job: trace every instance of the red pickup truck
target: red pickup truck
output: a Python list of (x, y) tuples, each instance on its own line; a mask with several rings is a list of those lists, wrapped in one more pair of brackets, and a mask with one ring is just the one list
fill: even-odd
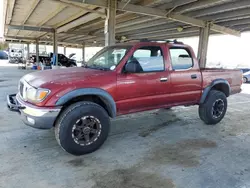
[(237, 70), (207, 69), (200, 69), (198, 62), (191, 47), (177, 41), (171, 42), (151, 42), (134, 42), (118, 44), (104, 48), (91, 59), (82, 67), (43, 71), (30, 73), (21, 78), (19, 85), (19, 89), (18, 94), (7, 95), (7, 104), (10, 110), (20, 112), (22, 118), (25, 124), (36, 128), (45, 129), (55, 127), (55, 136), (59, 144), (63, 149), (72, 154), (77, 155), (89, 153), (98, 149), (104, 142), (108, 136), (110, 125), (110, 119), (120, 115), (155, 109), (166, 108), (183, 105), (199, 105), (199, 117), (207, 124), (216, 124), (222, 120), (227, 110), (227, 97), (241, 91), (242, 77), (242, 73)]

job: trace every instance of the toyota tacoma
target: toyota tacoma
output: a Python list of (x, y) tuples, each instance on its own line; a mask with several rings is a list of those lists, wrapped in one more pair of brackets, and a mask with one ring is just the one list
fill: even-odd
[(134, 41), (105, 47), (92, 58), (82, 67), (78, 67), (63, 69), (39, 71), (28, 74), (22, 77), (20, 81), (17, 94), (12, 94), (7, 96), (7, 104), (10, 110), (19, 112), (24, 123), (30, 126), (41, 129), (47, 129), (54, 128), (56, 139), (61, 147), (68, 152), (75, 155), (80, 155), (92, 152), (98, 149), (104, 142), (108, 135), (110, 127), (110, 118), (114, 118), (121, 115), (155, 109), (166, 108), (183, 105), (187, 106), (192, 105), (198, 105), (200, 119), (207, 124), (217, 124), (222, 120), (227, 110), (227, 97), (241, 91), (242, 77), (241, 71), (237, 70), (214, 69), (200, 68), (197, 60), (191, 47), (180, 42), (174, 41), (159, 42), (145, 41)]

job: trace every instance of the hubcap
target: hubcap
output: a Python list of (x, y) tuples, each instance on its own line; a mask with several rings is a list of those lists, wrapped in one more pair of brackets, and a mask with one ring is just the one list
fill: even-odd
[(91, 116), (85, 116), (77, 120), (72, 129), (72, 137), (76, 143), (82, 146), (89, 145), (95, 142), (99, 137), (101, 133), (101, 124), (99, 120), (95, 117)]
[(224, 107), (225, 105), (223, 100), (222, 99), (218, 99), (213, 103), (212, 112), (213, 118), (220, 118), (224, 111)]

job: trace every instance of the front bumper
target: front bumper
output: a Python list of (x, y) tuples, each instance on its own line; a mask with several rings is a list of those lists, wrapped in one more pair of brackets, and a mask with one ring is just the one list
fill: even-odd
[(48, 129), (52, 128), (57, 117), (61, 110), (61, 107), (53, 108), (49, 108), (39, 107), (23, 102), (18, 95), (14, 94), (12, 95), (8, 95), (7, 98), (7, 105), (10, 111), (14, 111), (19, 113), (21, 114), (21, 118), (22, 120), (25, 124), (35, 128), (42, 129)]

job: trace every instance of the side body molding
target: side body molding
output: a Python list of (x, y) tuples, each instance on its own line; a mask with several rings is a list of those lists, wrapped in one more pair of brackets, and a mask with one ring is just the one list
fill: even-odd
[(56, 103), (57, 106), (62, 106), (69, 101), (77, 97), (83, 96), (86, 95), (93, 95), (97, 96), (104, 102), (107, 107), (108, 112), (111, 117), (114, 118), (116, 115), (116, 104), (113, 98), (109, 93), (102, 89), (98, 88), (81, 88), (83, 89), (78, 89), (71, 91), (67, 93), (59, 99)]

